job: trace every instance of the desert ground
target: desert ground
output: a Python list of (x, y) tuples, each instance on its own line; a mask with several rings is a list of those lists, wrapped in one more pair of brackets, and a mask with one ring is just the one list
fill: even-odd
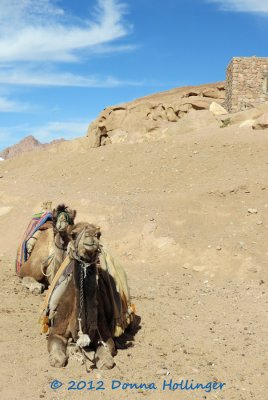
[[(25, 153), (0, 163), (0, 260), (1, 288), (0, 297), (1, 351), (0, 398), (6, 400), (33, 400), (42, 399), (57, 400), (92, 399), (123, 400), (153, 399), (201, 400), (205, 399), (240, 400), (265, 400), (267, 378), (267, 318), (268, 156), (268, 130), (259, 131), (232, 125), (222, 128), (215, 126), (202, 128), (178, 134), (172, 132), (155, 140), (150, 140), (140, 143), (121, 143), (89, 149), (87, 137), (29, 153)], [(128, 337), (127, 348), (118, 350), (115, 367), (109, 371), (93, 370), (89, 375), (79, 361), (72, 357), (65, 368), (56, 369), (49, 366), (46, 337), (40, 334), (38, 319), (43, 296), (28, 293), (15, 274), (14, 261), (18, 244), (34, 211), (38, 211), (42, 202), (50, 199), (54, 205), (64, 202), (77, 210), (77, 221), (87, 221), (101, 225), (103, 240), (124, 265), (127, 272), (133, 301), (140, 319), (139, 328), (133, 338)], [(225, 382), (222, 390), (163, 390), (163, 381), (177, 383), (183, 379), (194, 383)], [(103, 382), (106, 390), (68, 390), (69, 381)], [(121, 382), (155, 384), (156, 389), (110, 389), (113, 379)], [(50, 383), (56, 379), (64, 384), (57, 390), (51, 390)]]

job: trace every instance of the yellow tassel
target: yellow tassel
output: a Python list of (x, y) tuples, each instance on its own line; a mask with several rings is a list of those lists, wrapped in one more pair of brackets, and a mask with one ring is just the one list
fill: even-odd
[(136, 306), (133, 302), (130, 306), (130, 308), (133, 314), (136, 314)]
[(117, 325), (115, 327), (114, 336), (116, 337), (120, 337), (124, 332), (124, 331), (121, 326)]
[(39, 322), (41, 326), (41, 333), (47, 333), (49, 329), (49, 320), (48, 316), (42, 315), (41, 317), (40, 315)]

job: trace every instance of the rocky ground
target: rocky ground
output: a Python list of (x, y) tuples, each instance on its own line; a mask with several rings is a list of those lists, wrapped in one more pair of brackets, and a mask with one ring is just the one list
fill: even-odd
[[(224, 128), (213, 126), (178, 134), (172, 132), (159, 140), (133, 144), (123, 143), (90, 149), (86, 138), (26, 154), (0, 163), (0, 230), (1, 238), (0, 257), (2, 288), (0, 293), (1, 357), (0, 397), (7, 400), (65, 399), (167, 399), (192, 400), (211, 399), (234, 400), (261, 400), (265, 398), (265, 372), (268, 363), (265, 355), (267, 335), (267, 284), (268, 186), (267, 131), (256, 131), (233, 124)], [(60, 370), (49, 367), (45, 336), (40, 335), (38, 321), (40, 305), (43, 297), (30, 294), (22, 288), (19, 280), (14, 273), (14, 257), (21, 236), (32, 214), (44, 200), (51, 200), (55, 205), (64, 201), (78, 211), (78, 219), (97, 223), (102, 227), (103, 239), (124, 264), (127, 271), (133, 299), (140, 317), (140, 327), (133, 339), (127, 337), (128, 348), (117, 351), (115, 368), (110, 371), (93, 370), (89, 375), (78, 360), (72, 358), (66, 368)], [(191, 384), (213, 382), (226, 383), (222, 390), (162, 390), (164, 381), (175, 384), (187, 380)], [(67, 390), (71, 380), (93, 382), (96, 387), (102, 380), (106, 390)], [(124, 382), (154, 384), (157, 389), (111, 389), (112, 380)], [(64, 384), (57, 391), (50, 388), (50, 384), (55, 378)]]

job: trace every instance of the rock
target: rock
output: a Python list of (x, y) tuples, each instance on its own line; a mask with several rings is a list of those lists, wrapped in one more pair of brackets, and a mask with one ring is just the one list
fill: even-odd
[(263, 103), (258, 105), (254, 108), (243, 111), (242, 111), (235, 113), (229, 114), (229, 124), (231, 125), (236, 124), (240, 124), (248, 120), (254, 120), (254, 121), (264, 114), (268, 112), (268, 102)]
[(4, 207), (0, 207), (0, 217), (9, 213), (12, 209), (12, 207), (8, 206)]
[(176, 244), (175, 240), (171, 237), (167, 236), (168, 237), (160, 237), (156, 239), (155, 240), (155, 245), (160, 249), (170, 246), (172, 246), (176, 245)]
[(161, 376), (166, 375), (166, 376), (170, 374), (170, 372), (165, 368), (161, 369), (156, 372), (156, 375)]
[(175, 110), (171, 107), (168, 107), (166, 113), (168, 121), (173, 122), (177, 122), (178, 118), (174, 111)]
[(215, 115), (224, 115), (229, 113), (219, 104), (215, 102), (212, 102), (210, 105), (209, 110)]
[(258, 118), (256, 120), (252, 126), (252, 128), (256, 130), (260, 130), (267, 129), (268, 127), (268, 112), (267, 112), (263, 114)]
[(258, 269), (256, 267), (252, 266), (248, 268), (248, 271), (255, 273), (259, 272), (258, 271)]
[(251, 128), (255, 122), (255, 120), (253, 119), (249, 119), (244, 121), (239, 125), (239, 128)]
[(258, 210), (253, 208), (249, 208), (248, 210), (248, 214), (257, 214), (258, 212)]
[(183, 263), (183, 268), (186, 269), (187, 269), (191, 266), (190, 265), (189, 263), (185, 263), (184, 265)]
[(200, 265), (202, 266), (197, 266), (193, 267), (193, 271), (197, 272), (201, 272), (205, 270), (205, 266)]
[(217, 99), (225, 99), (225, 92), (224, 90), (220, 90), (217, 88), (212, 88), (210, 89), (204, 89), (202, 93), (204, 97), (207, 97)]
[(244, 241), (239, 241), (238, 243), (241, 249), (246, 250), (247, 250), (247, 246), (246, 248), (245, 243)]
[(151, 222), (146, 223), (144, 226), (142, 231), (143, 235), (150, 235), (154, 233), (157, 227), (157, 224), (155, 222), (151, 221)]
[(217, 246), (216, 249), (217, 251), (221, 251), (222, 249), (222, 247), (221, 246)]
[[(172, 90), (148, 96), (132, 101), (132, 102), (106, 108), (99, 116), (96, 120), (92, 122), (88, 129), (87, 135), (89, 147), (98, 147), (104, 145), (124, 142), (131, 143), (137, 143), (168, 136), (172, 132), (177, 133), (181, 131), (184, 132), (184, 127), (178, 123), (190, 112), (195, 112), (198, 110), (208, 110), (211, 102), (211, 98), (216, 98), (220, 103), (224, 93), (223, 84), (217, 83), (215, 84), (203, 85), (196, 87), (177, 88)], [(210, 119), (204, 121), (204, 127), (211, 123), (211, 114)]]
[(219, 123), (213, 114), (213, 113), (208, 110), (194, 111), (196, 110), (190, 110), (187, 114), (176, 123), (170, 124), (167, 130), (167, 136), (173, 133), (177, 133), (181, 132), (185, 133), (195, 131), (193, 130), (209, 127), (219, 127)]

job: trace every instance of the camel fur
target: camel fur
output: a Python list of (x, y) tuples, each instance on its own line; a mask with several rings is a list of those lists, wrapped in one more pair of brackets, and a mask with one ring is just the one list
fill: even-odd
[(35, 237), (35, 244), (31, 251), (30, 255), (26, 262), (22, 264), (20, 272), (20, 277), (23, 278), (23, 285), (30, 289), (32, 292), (41, 293), (52, 281), (59, 267), (65, 258), (69, 239), (67, 231), (71, 225), (73, 225), (76, 214), (76, 212), (63, 204), (57, 207), (52, 213), (53, 219), (52, 223), (48, 229), (38, 231), (38, 233)]
[(115, 365), (113, 357), (116, 353), (115, 343), (113, 339), (114, 335), (114, 313), (113, 304), (110, 293), (110, 289), (107, 284), (108, 280), (112, 281), (112, 285), (115, 286), (112, 276), (105, 276), (109, 273), (101, 268), (99, 263), (100, 245), (100, 228), (91, 224), (85, 223), (78, 223), (72, 227), (69, 231), (70, 240), (68, 252), (68, 256), (73, 264), (72, 273), (72, 278), (68, 282), (65, 291), (58, 304), (57, 309), (54, 315), (52, 325), (49, 330), (48, 343), (49, 359), (51, 366), (57, 367), (61, 367), (65, 366), (68, 360), (67, 351), (67, 346), (69, 339), (73, 340), (79, 348), (89, 345), (89, 350), (93, 350), (95, 353), (94, 361), (97, 368), (104, 369), (110, 369)]

